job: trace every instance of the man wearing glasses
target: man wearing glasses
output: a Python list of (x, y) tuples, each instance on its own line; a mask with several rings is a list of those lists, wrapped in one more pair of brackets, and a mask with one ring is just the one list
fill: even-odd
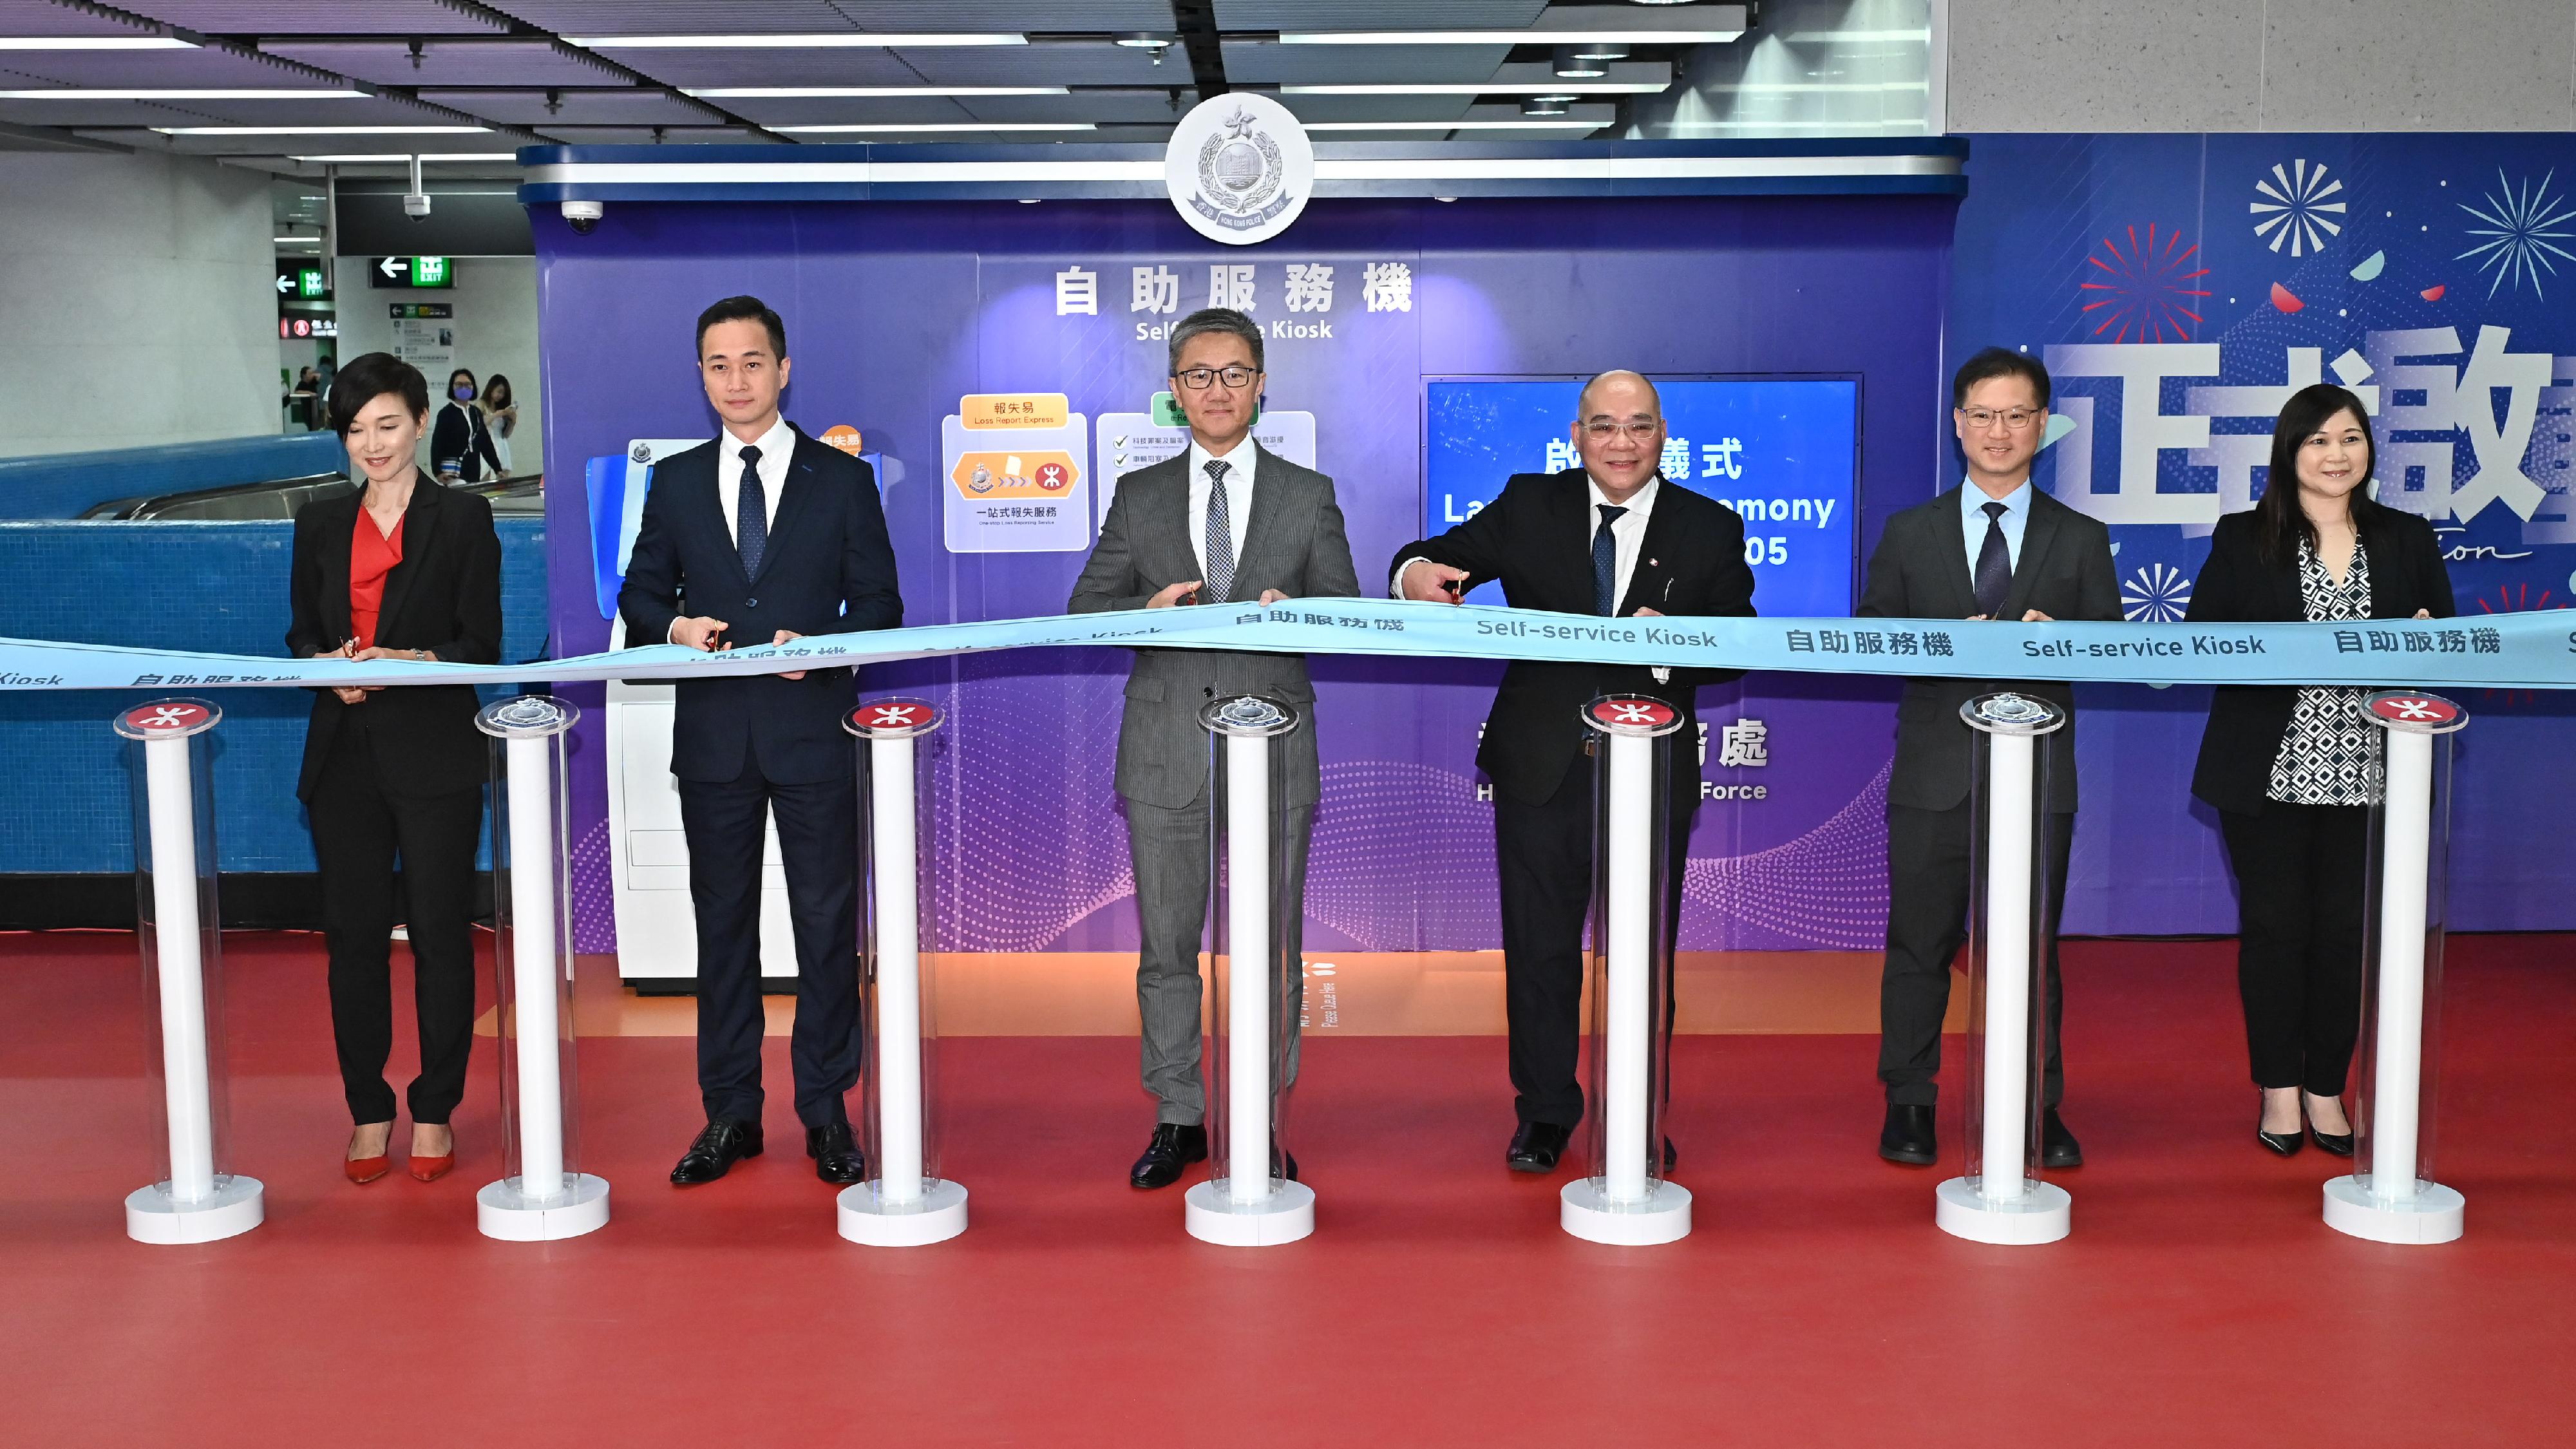
[[(1440, 536), (1399, 549), (1390, 568), (1391, 589), (1399, 598), (1455, 604), (1478, 583), (1495, 578), (1514, 607), (1606, 616), (1753, 615), (1754, 580), (1744, 557), (1743, 521), (1732, 509), (1658, 473), (1666, 429), (1655, 387), (1639, 373), (1613, 370), (1582, 388), (1570, 430), (1582, 466), (1551, 474), (1515, 474), (1492, 503)], [(1610, 693), (1653, 695), (1681, 713), (1677, 741), (1696, 739), (1695, 688), (1738, 677), (1740, 671), (1668, 670), (1586, 663), (1518, 661), (1507, 666), (1480, 743), (1476, 764), (1493, 781), (1497, 864), (1505, 962), (1510, 1072), (1518, 1121), (1505, 1156), (1513, 1172), (1552, 1172), (1585, 1108), (1576, 1073), (1584, 923), (1593, 890), (1593, 771), (1578, 713), (1591, 698)], [(1690, 820), (1700, 795), (1696, 769), (1675, 768), (1670, 784), (1666, 940), (1675, 929)], [(1674, 1164), (1670, 1139), (1662, 1145), (1667, 1169)]]
[[(2058, 683), (1912, 679), (1903, 687), (1888, 800), (1889, 911), (1881, 995), (1882, 1041), (1879, 1072), (1888, 1101), (1879, 1154), (1889, 1161), (1927, 1166), (1937, 1160), (1933, 1110), (1952, 959), (1965, 937), (1970, 885), (1970, 782), (1974, 733), (1961, 717), (1961, 706), (1978, 694), (2009, 689), (2050, 700), (2069, 713), (2068, 725), (2048, 735), (2047, 1049), (2043, 1088), (2043, 1163), (2054, 1168), (2081, 1165), (2083, 1152), (2057, 1111), (2064, 1090), (2059, 1031), (2062, 1014), (2056, 934), (2062, 909), (2077, 793), (2071, 689)], [(2030, 486), (2031, 465), (2046, 436), (2051, 382), (2044, 367), (2027, 355), (1991, 347), (1968, 359), (1954, 378), (1954, 425), (1965, 461), (1967, 483), (1889, 519), (1872, 558), (1858, 615), (1907, 619), (2118, 620), (2123, 614), (2105, 525)]]
[[(1141, 932), (1137, 981), (1143, 1086), (1157, 1100), (1157, 1126), (1128, 1179), (1137, 1188), (1163, 1188), (1207, 1154), (1198, 961), (1210, 890), (1209, 737), (1198, 712), (1211, 699), (1256, 693), (1285, 701), (1306, 718), (1272, 744), (1285, 753), (1287, 832), (1279, 923), (1284, 961), (1300, 961), (1303, 881), (1319, 778), (1312, 684), (1302, 655), (1143, 648), (1130, 669), (1118, 746), (1114, 786), (1125, 803)], [(1097, 544), (1071, 594), (1074, 613), (1212, 604), (1271, 604), (1294, 597), (1357, 596), (1357, 580), (1331, 478), (1267, 453), (1250, 436), (1263, 391), (1263, 333), (1240, 311), (1210, 308), (1181, 319), (1167, 339), (1171, 387), (1191, 429), (1187, 452), (1120, 478)], [(1293, 1006), (1286, 1074), (1293, 1081), (1296, 1061)], [(1290, 1180), (1298, 1174), (1291, 1157), (1282, 1166)]]

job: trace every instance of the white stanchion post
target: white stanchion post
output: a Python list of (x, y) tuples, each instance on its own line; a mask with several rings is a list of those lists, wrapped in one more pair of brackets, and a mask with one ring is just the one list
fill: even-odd
[(484, 707), (476, 723), (494, 742), (494, 867), (508, 876), (494, 903), (503, 927), (496, 952), (504, 991), (499, 1003), (510, 1136), (503, 1177), (477, 1191), (478, 1230), (503, 1241), (555, 1241), (595, 1231), (610, 1220), (609, 1185), (604, 1179), (575, 1170), (569, 1151), (571, 1097), (565, 1075), (571, 961), (565, 844), (561, 837), (563, 736), (579, 718), (574, 708), (548, 696), (520, 696)]
[(2427, 1106), (2428, 949), (2435, 932), (2437, 753), (2447, 753), (2449, 735), (2467, 724), (2466, 713), (2447, 699), (2419, 692), (2383, 690), (2367, 700), (2368, 714), (2382, 728), (2385, 796), (2380, 813), (2373, 1021), (2365, 1164), (2323, 1185), (2323, 1218), (2330, 1228), (2371, 1241), (2423, 1245), (2456, 1240), (2464, 1233), (2465, 1200), (2461, 1192), (2420, 1178)]
[(875, 1179), (845, 1188), (837, 1200), (838, 1231), (843, 1238), (869, 1246), (921, 1246), (954, 1238), (968, 1227), (968, 1191), (929, 1172), (924, 1042), (927, 1029), (919, 888), (919, 808), (917, 739), (939, 728), (945, 718), (936, 706), (917, 700), (886, 700), (861, 705), (845, 716), (844, 725), (867, 753), (867, 880), (871, 887), (869, 934), (873, 1059), (870, 1065)]
[(2062, 1240), (2071, 1229), (2071, 1197), (2063, 1188), (2037, 1179), (2031, 1119), (2036, 1022), (2043, 1006), (2034, 987), (2047, 944), (2038, 902), (2044, 898), (2044, 862), (2036, 839), (2045, 802), (2042, 739), (2062, 726), (2066, 715), (2049, 701), (2003, 692), (1974, 698), (1960, 711), (1984, 750), (1983, 786), (1969, 828), (1982, 833), (1971, 888), (1978, 917), (1971, 962), (1982, 996), (1978, 1068), (1978, 1162), (1971, 1174), (1943, 1182), (1936, 1190), (1936, 1224), (1957, 1237), (1998, 1245), (2028, 1245)]
[(1650, 1245), (1677, 1241), (1691, 1231), (1693, 1198), (1687, 1187), (1660, 1179), (1654, 1167), (1660, 1145), (1654, 1123), (1656, 1060), (1661, 1041), (1657, 1019), (1658, 975), (1664, 968), (1658, 948), (1664, 900), (1658, 885), (1662, 850), (1656, 754), (1681, 721), (1677, 710), (1646, 696), (1611, 696), (1588, 702), (1580, 716), (1603, 754), (1596, 771), (1599, 864), (1597, 926), (1602, 964), (1596, 1010), (1598, 1150), (1592, 1173), (1560, 1189), (1560, 1227), (1578, 1239), (1614, 1245)]
[[(1185, 1229), (1195, 1238), (1224, 1246), (1268, 1246), (1302, 1239), (1313, 1232), (1315, 1193), (1305, 1185), (1274, 1174), (1284, 1150), (1272, 1133), (1274, 1094), (1285, 1090), (1284, 1064), (1277, 1057), (1280, 1029), (1277, 972), (1302, 970), (1301, 963), (1277, 961), (1274, 913), (1302, 909), (1302, 902), (1271, 899), (1276, 850), (1285, 847), (1276, 813), (1285, 806), (1273, 786), (1274, 740), (1300, 726), (1295, 710), (1265, 697), (1245, 696), (1211, 702), (1200, 713), (1219, 750), (1212, 783), (1223, 791), (1225, 1030), (1221, 1163), (1223, 1175), (1185, 1190)], [(1208, 1083), (1212, 1106), (1221, 1084)]]
[(193, 700), (164, 700), (130, 709), (114, 722), (118, 734), (140, 743), (143, 795), (141, 856), (146, 868), (166, 1133), (168, 1178), (129, 1194), (126, 1200), (127, 1232), (136, 1241), (157, 1244), (205, 1243), (244, 1233), (264, 1221), (264, 1187), (258, 1180), (221, 1172), (216, 1134), (215, 1082), (209, 1033), (207, 935), (214, 924), (201, 916), (200, 889), (213, 863), (199, 858), (197, 785), (192, 758), (195, 737), (211, 729), (222, 717), (216, 706)]

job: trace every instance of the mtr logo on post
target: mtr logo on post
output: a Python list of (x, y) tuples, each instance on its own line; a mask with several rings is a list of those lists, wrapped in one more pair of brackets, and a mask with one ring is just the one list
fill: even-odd
[(943, 718), (941, 710), (928, 702), (911, 699), (893, 699), (860, 704), (844, 717), (845, 730), (861, 738), (897, 739), (923, 735), (937, 729)]

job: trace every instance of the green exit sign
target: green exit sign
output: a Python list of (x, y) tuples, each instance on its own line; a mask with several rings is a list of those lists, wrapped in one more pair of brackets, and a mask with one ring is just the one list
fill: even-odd
[(319, 299), (327, 295), (323, 274), (319, 268), (304, 268), (298, 274), (297, 283), (299, 296), (306, 299)]
[(376, 257), (370, 259), (370, 284), (377, 289), (452, 289), (454, 285), (452, 258), (444, 256), (412, 256), (408, 257)]

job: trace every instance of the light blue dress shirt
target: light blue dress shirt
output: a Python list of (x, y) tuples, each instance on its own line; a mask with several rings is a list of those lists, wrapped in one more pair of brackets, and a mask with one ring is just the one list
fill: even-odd
[(2032, 486), (2026, 479), (2002, 500), (1993, 500), (1971, 481), (1961, 487), (1966, 562), (1970, 580), (1975, 578), (1978, 558), (1990, 525), (1983, 505), (1991, 501), (2001, 501), (2006, 509), (2000, 520), (2007, 547), (2009, 564), (2016, 572), (2032, 501)]

